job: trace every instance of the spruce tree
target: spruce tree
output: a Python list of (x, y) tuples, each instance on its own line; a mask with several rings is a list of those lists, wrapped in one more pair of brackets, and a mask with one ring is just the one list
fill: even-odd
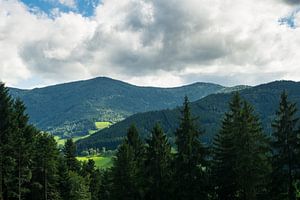
[(35, 140), (34, 144), (33, 163), (31, 185), (31, 190), (28, 199), (35, 200), (55, 200), (61, 198), (58, 191), (58, 172), (57, 170), (59, 157), (59, 153), (56, 142), (52, 136), (46, 133), (39, 133)]
[(185, 97), (179, 128), (175, 132), (176, 139), (177, 151), (175, 163), (175, 189), (176, 193), (174, 198), (179, 199), (207, 199), (206, 184), (207, 180), (206, 165), (206, 151), (203, 144), (201, 142), (201, 135), (204, 133), (196, 127), (195, 122), (196, 118), (193, 118), (192, 116), (188, 98)]
[(14, 183), (17, 198), (20, 200), (23, 199), (23, 194), (29, 191), (25, 186), (30, 180), (31, 178), (31, 164), (33, 151), (33, 143), (36, 131), (33, 127), (28, 125), (29, 116), (25, 113), (25, 106), (21, 100), (17, 99), (14, 104), (14, 119), (16, 124), (13, 136), (14, 138), (13, 143), (14, 141), (14, 148), (13, 150), (14, 158), (16, 162), (16, 166), (14, 172), (15, 179)]
[(249, 200), (262, 199), (266, 198), (266, 192), (267, 177), (270, 171), (270, 165), (269, 161), (270, 153), (269, 140), (263, 132), (259, 118), (254, 114), (254, 110), (252, 106), (244, 100), (243, 105), (240, 117), (240, 122), (236, 130), (234, 140), (234, 144), (237, 155), (236, 156), (235, 165), (233, 166), (236, 176), (238, 191), (238, 199)]
[(83, 177), (79, 175), (75, 172), (73, 171), (69, 171), (69, 175), (68, 184), (70, 188), (69, 198), (67, 199), (74, 200), (91, 200), (91, 194), (89, 191), (89, 187), (86, 181)]
[(78, 160), (76, 158), (76, 145), (73, 141), (72, 139), (67, 139), (67, 141), (65, 143), (63, 150), (66, 162), (69, 171), (70, 170), (75, 172), (79, 172), (80, 168), (80, 164)]
[(138, 132), (135, 126), (133, 125), (128, 129), (127, 136), (124, 141), (119, 147), (114, 160), (114, 165), (112, 169), (112, 177), (113, 185), (112, 191), (113, 199), (141, 199), (143, 195), (142, 182), (142, 171), (144, 156), (144, 146), (142, 141), (139, 136)]
[(146, 199), (150, 199), (154, 200), (161, 199), (168, 199), (171, 197), (170, 188), (172, 171), (171, 166), (171, 146), (168, 141), (167, 137), (164, 133), (161, 127), (157, 123), (152, 130), (151, 138), (147, 140), (147, 145), (145, 165), (145, 182), (147, 182), (147, 186)]
[(229, 104), (229, 112), (225, 113), (225, 116), (222, 122), (222, 126), (220, 132), (215, 136), (213, 144), (213, 157), (212, 176), (215, 187), (216, 194), (216, 198), (220, 200), (227, 199), (235, 199), (237, 195), (237, 183), (235, 171), (233, 170), (233, 166), (235, 162), (236, 158), (236, 150), (234, 147), (234, 140), (236, 127), (240, 118), (240, 115), (242, 107), (242, 101), (238, 93), (236, 93)]
[(13, 102), (8, 92), (8, 90), (3, 83), (0, 82), (0, 200), (8, 199), (15, 196), (15, 192), (12, 193), (12, 191), (10, 187), (14, 180), (13, 171), (16, 163), (11, 152), (13, 152), (13, 144), (12, 146), (13, 138), (13, 132), (15, 128), (14, 120), (13, 107)]
[(113, 198), (111, 199), (122, 199), (127, 200), (134, 199), (138, 199), (138, 192), (136, 187), (136, 183), (135, 181), (137, 177), (136, 170), (136, 164), (133, 158), (134, 158), (134, 154), (133, 149), (128, 143), (123, 143), (118, 149), (112, 170), (113, 185), (112, 192)]
[(236, 92), (230, 104), (230, 111), (226, 113), (222, 125), (222, 129), (216, 137), (214, 142), (213, 155), (213, 177), (215, 181), (216, 194), (216, 199), (237, 199), (246, 200), (265, 199), (266, 191), (266, 184), (267, 178), (270, 168), (269, 159), (270, 151), (268, 139), (263, 133), (258, 117), (254, 113), (252, 106), (244, 100), (242, 103), (240, 96)]
[(298, 126), (299, 119), (296, 115), (297, 111), (296, 104), (289, 101), (287, 93), (283, 91), (281, 98), (278, 111), (276, 113), (276, 119), (272, 125), (274, 130), (273, 134), (272, 143), (273, 151), (272, 166), (273, 170), (272, 175), (272, 185), (271, 194), (273, 199), (283, 199), (296, 200), (296, 195), (295, 186), (297, 179), (296, 175), (299, 170), (299, 161), (298, 156), (299, 148), (298, 146), (299, 142), (299, 138), (297, 137), (298, 131)]

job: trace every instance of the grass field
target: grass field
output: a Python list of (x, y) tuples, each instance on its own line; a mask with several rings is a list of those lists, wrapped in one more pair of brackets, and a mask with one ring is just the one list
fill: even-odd
[[(76, 136), (72, 138), (74, 142), (78, 141), (78, 140), (86, 138), (93, 134), (102, 129), (107, 128), (113, 124), (110, 122), (95, 122), (95, 125), (96, 129), (94, 130), (89, 130), (87, 135), (81, 136)], [(59, 136), (55, 136), (54, 138), (56, 141), (58, 145), (59, 146), (64, 145), (67, 139), (61, 139)]]
[(112, 125), (112, 123), (110, 122), (95, 122), (95, 126), (97, 130), (100, 130), (108, 127)]
[(78, 160), (83, 162), (84, 161), (88, 161), (89, 159), (93, 159), (95, 162), (96, 167), (102, 169), (110, 168), (112, 165), (112, 157), (105, 157), (99, 156), (95, 155), (97, 156), (91, 156), (81, 157), (77, 157)]

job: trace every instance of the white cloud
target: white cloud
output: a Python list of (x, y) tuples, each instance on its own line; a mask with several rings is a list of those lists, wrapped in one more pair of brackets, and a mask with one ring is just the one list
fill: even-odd
[(22, 87), (24, 81), (39, 78), (38, 84), (53, 83), (99, 76), (109, 76), (141, 85), (172, 86), (195, 81), (204, 81), (217, 82), (223, 84), (255, 84), (276, 79), (289, 79), (300, 80), (300, 52), (298, 51), (300, 43), (300, 28), (291, 29), (287, 26), (279, 25), (278, 19), (294, 10), (292, 1), (264, 0), (246, 0), (241, 3), (231, 0), (184, 0), (104, 0), (96, 9), (95, 15), (89, 18), (71, 12), (56, 14), (54, 19), (50, 19), (45, 15), (31, 13), (21, 2), (0, 0), (0, 78), (10, 85)]

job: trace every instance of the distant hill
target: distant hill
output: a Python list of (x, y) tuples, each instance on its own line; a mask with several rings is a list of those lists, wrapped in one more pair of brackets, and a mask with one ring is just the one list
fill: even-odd
[(118, 122), (136, 113), (170, 108), (170, 109), (180, 105), (184, 96), (188, 95), (192, 101), (200, 99), (210, 94), (222, 91), (226, 92), (227, 88), (220, 85), (208, 83), (197, 83), (185, 86), (172, 88), (141, 87), (129, 84), (124, 82), (103, 77), (99, 77), (94, 79), (74, 82), (29, 90), (22, 90), (14, 88), (10, 88), (10, 94), (14, 97), (20, 97), (25, 103), (31, 122), (44, 131), (50, 132), (55, 135), (66, 137), (78, 135), (86, 135), (88, 130), (95, 128), (95, 122), (101, 121)]
[[(85, 139), (77, 142), (78, 148), (80, 150), (88, 148), (102, 148), (100, 147), (114, 148), (118, 145), (126, 133), (126, 131), (130, 124), (136, 124), (139, 130), (144, 137), (148, 136), (151, 129), (156, 122), (160, 123), (165, 131), (170, 135), (172, 140), (173, 133), (176, 129), (178, 125), (178, 119), (180, 115), (180, 108), (175, 108), (136, 114), (124, 120)], [(274, 118), (276, 109), (278, 107), (280, 95), (284, 89), (287, 91), (291, 100), (296, 102), (300, 107), (300, 82), (284, 81), (277, 81), (271, 83), (265, 84), (250, 88), (245, 89), (240, 91), (241, 95), (253, 105), (257, 113), (260, 117), (266, 134), (270, 134), (271, 130), (271, 123)], [(221, 93), (219, 94), (213, 94), (197, 101), (191, 103), (191, 108), (192, 112), (195, 116), (199, 116), (198, 125), (205, 129), (206, 133), (203, 138), (204, 142), (211, 143), (214, 135), (216, 134), (219, 129), (221, 120), (228, 107), (228, 102), (230, 101), (232, 94), (228, 93)]]

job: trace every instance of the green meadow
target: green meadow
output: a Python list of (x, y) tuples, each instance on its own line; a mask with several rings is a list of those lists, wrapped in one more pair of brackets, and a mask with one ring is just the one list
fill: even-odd
[[(87, 135), (81, 136), (76, 136), (72, 138), (74, 142), (78, 141), (78, 140), (86, 138), (100, 130), (102, 130), (102, 129), (110, 127), (113, 124), (110, 122), (95, 122), (95, 129), (93, 130), (89, 130)], [(59, 146), (63, 146), (65, 143), (67, 139), (68, 138), (62, 138), (58, 136), (55, 136), (54, 138), (56, 141), (58, 145)]]
[(96, 167), (100, 169), (106, 169), (111, 167), (112, 165), (112, 157), (105, 157), (97, 155), (93, 155), (95, 156), (87, 156), (81, 157), (77, 157), (78, 160), (84, 162), (84, 161), (88, 161), (90, 159), (94, 160), (95, 162)]

